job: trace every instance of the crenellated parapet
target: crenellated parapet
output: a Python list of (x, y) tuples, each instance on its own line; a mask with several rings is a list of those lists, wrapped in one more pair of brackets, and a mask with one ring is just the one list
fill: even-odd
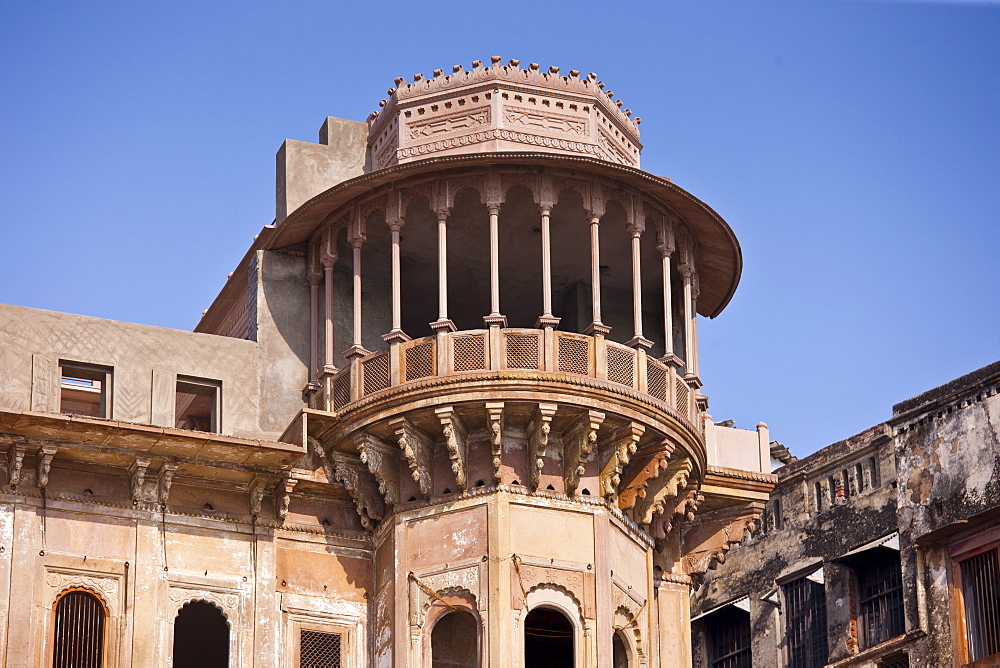
[(380, 102), (381, 110), (369, 115), (369, 142), (372, 166), (379, 169), (435, 155), (460, 154), (480, 152), (529, 150), (549, 153), (580, 154), (623, 165), (638, 167), (641, 147), (638, 128), (640, 122), (593, 72), (583, 77), (577, 69), (561, 76), (559, 67), (542, 68), (536, 62), (522, 69), (518, 60), (511, 60), (504, 66), (499, 57), (493, 57), (489, 66), (475, 60), (470, 71), (457, 64), (449, 75), (437, 69), (429, 79), (418, 73), (410, 84), (398, 77), (387, 99)]

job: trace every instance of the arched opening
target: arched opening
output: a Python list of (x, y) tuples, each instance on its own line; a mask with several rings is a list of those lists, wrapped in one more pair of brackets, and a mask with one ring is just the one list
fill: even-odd
[(433, 627), (431, 635), (432, 668), (478, 668), (478, 632), (476, 618), (468, 612), (456, 611), (448, 614), (438, 620)]
[(54, 668), (99, 668), (102, 664), (104, 645), (104, 624), (106, 615), (104, 607), (99, 599), (91, 593), (81, 590), (71, 590), (60, 597), (55, 609), (55, 624), (53, 662)]
[(226, 618), (218, 608), (204, 601), (192, 601), (181, 608), (174, 621), (173, 664), (174, 668), (227, 668), (229, 664), (229, 628)]
[(574, 668), (574, 631), (572, 623), (564, 614), (553, 608), (540, 607), (533, 610), (527, 615), (524, 626), (525, 668)]
[(613, 668), (628, 668), (629, 665), (627, 645), (622, 637), (620, 632), (616, 632), (613, 637)]

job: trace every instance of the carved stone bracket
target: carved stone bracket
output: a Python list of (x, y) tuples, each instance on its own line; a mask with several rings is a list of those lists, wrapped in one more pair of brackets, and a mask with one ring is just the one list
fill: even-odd
[(435, 413), (441, 422), (446, 445), (451, 463), (451, 469), (456, 479), (456, 483), (459, 489), (464, 492), (467, 488), (468, 433), (468, 429), (461, 417), (451, 405), (435, 409)]
[(172, 463), (163, 463), (160, 467), (158, 474), (157, 487), (157, 499), (160, 504), (166, 504), (169, 496), (170, 488), (172, 484), (173, 477), (179, 465)]
[(146, 458), (136, 458), (129, 467), (131, 500), (137, 501), (141, 498), (143, 485), (148, 468), (150, 464), (150, 459)]
[(37, 486), (44, 489), (47, 486), (52, 460), (58, 449), (56, 446), (42, 446), (37, 456)]
[(343, 484), (354, 500), (355, 504), (362, 526), (367, 530), (374, 530), (375, 525), (385, 516), (383, 498), (376, 484), (359, 456), (334, 450), (330, 450), (330, 458), (334, 467), (336, 477)]
[(593, 452), (597, 441), (597, 432), (605, 417), (605, 413), (589, 410), (580, 417), (576, 423), (566, 431), (563, 437), (564, 486), (566, 494), (570, 496), (574, 495), (578, 486), (580, 478), (585, 472), (584, 464)]
[(414, 481), (418, 483), (421, 494), (426, 498), (430, 498), (433, 493), (432, 468), (433, 462), (433, 442), (430, 437), (414, 425), (406, 418), (401, 418), (390, 422), (390, 426), (396, 434), (400, 448), (411, 470), (411, 475)]
[(755, 529), (757, 520), (765, 505), (759, 501), (745, 504), (709, 511), (700, 515), (695, 523), (684, 530), (682, 542), (684, 570), (698, 582), (706, 572), (725, 562), (726, 555), (732, 546), (742, 541), (744, 537)]
[(666, 514), (668, 518), (673, 515), (673, 510), (676, 506), (669, 502), (678, 498), (687, 486), (693, 466), (689, 458), (685, 457), (677, 457), (670, 461), (665, 469), (651, 482), (646, 496), (635, 507), (635, 519), (638, 523), (646, 525), (652, 523), (655, 517)]
[(280, 520), (284, 520), (288, 515), (292, 491), (293, 491), (298, 481), (291, 478), (285, 478), (277, 485), (276, 504), (276, 515)]
[(502, 444), (504, 425), (504, 402), (487, 402), (486, 407), (492, 451), (493, 476), (495, 484), (500, 484), (501, 480)]
[(646, 496), (649, 484), (667, 467), (674, 446), (671, 442), (664, 440), (651, 447), (645, 448), (631, 459), (631, 464), (622, 473), (619, 488), (618, 505), (621, 510), (626, 511), (632, 510), (638, 501)]
[(250, 509), (252, 515), (259, 515), (261, 510), (263, 498), (266, 494), (268, 487), (268, 482), (260, 477), (256, 477), (251, 484), (249, 489)]
[(19, 483), (26, 447), (25, 441), (16, 441), (10, 445), (7, 455), (8, 482), (11, 486), (15, 486)]
[(373, 435), (366, 432), (360, 432), (354, 436), (353, 440), (360, 453), (360, 460), (367, 465), (368, 469), (376, 479), (380, 493), (383, 495), (386, 505), (392, 505), (398, 502), (399, 494), (399, 463), (398, 456), (399, 448), (385, 442)]
[(530, 476), (530, 489), (534, 491), (538, 488), (541, 472), (543, 467), (551, 429), (551, 422), (558, 408), (557, 404), (539, 403), (530, 421), (527, 429)]
[(638, 423), (631, 422), (598, 446), (598, 450), (604, 458), (600, 475), (601, 494), (606, 500), (614, 502), (617, 497), (622, 472), (629, 462), (632, 455), (636, 452), (638, 443), (645, 431), (645, 427)]

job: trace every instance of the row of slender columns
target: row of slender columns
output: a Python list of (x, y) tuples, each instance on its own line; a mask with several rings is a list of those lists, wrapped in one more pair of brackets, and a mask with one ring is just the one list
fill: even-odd
[[(696, 304), (696, 274), (688, 261), (680, 266), (683, 282), (684, 333), (687, 375), (698, 377)], [(326, 240), (321, 255), (324, 289), (324, 373), (334, 373), (333, 272), (337, 257), (332, 241)], [(601, 321), (600, 216), (592, 215), (590, 221), (590, 252), (592, 299), (592, 320), (585, 332), (605, 336), (611, 329)], [(366, 237), (356, 228), (350, 238), (353, 251), (353, 344), (344, 356), (351, 358), (368, 354), (362, 344), (362, 300), (361, 249)], [(648, 349), (654, 344), (643, 336), (640, 243), (642, 230), (634, 225), (630, 228), (631, 250), (634, 336), (628, 343), (634, 347)], [(438, 320), (430, 325), (437, 331), (454, 331), (455, 327), (448, 316), (447, 275), (447, 210), (438, 210)], [(400, 220), (390, 225), (391, 239), (392, 329), (383, 337), (388, 343), (410, 340), (401, 327)], [(541, 207), (542, 281), (543, 312), (538, 324), (544, 327), (556, 327), (560, 319), (552, 314), (552, 297), (550, 207)], [(489, 211), (491, 313), (483, 319), (489, 325), (506, 326), (506, 318), (500, 312), (499, 273), (499, 206), (490, 206)], [(677, 358), (673, 349), (673, 303), (670, 277), (672, 245), (663, 244), (659, 247), (662, 259), (665, 361), (677, 363)], [(310, 275), (310, 314), (312, 326), (311, 355), (312, 369), (318, 369), (318, 347), (317, 340), (319, 275)]]

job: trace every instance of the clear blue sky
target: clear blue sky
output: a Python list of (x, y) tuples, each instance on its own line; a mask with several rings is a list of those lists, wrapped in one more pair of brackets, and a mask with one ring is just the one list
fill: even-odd
[(742, 243), (746, 269), (733, 303), (717, 320), (701, 323), (702, 374), (715, 420), (734, 418), (742, 428), (768, 421), (773, 436), (801, 456), (888, 418), (892, 404), (1000, 358), (1000, 4), (885, 1), (708, 2), (496, 4), (492, 3), (193, 2), (11, 3), (0, 13), (0, 192), (5, 252), (0, 267), (0, 302), (191, 329), (261, 227), (273, 219), (274, 154), (284, 137), (313, 141), (325, 115), (363, 120), (396, 78), (499, 56), (597, 73), (643, 121), (642, 167), (673, 180), (710, 204), (732, 225)]

